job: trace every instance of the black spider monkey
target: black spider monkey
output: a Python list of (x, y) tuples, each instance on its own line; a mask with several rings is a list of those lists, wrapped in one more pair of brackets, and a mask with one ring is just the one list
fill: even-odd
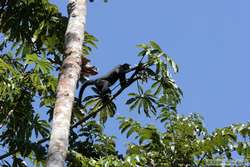
[(125, 63), (126, 64), (119, 65), (110, 71), (110, 72), (103, 76), (99, 78), (92, 80), (86, 80), (83, 84), (80, 90), (79, 95), (79, 105), (81, 102), (81, 98), (82, 100), (83, 93), (86, 87), (90, 85), (95, 85), (96, 89), (103, 95), (111, 96), (111, 90), (109, 87), (113, 85), (118, 79), (120, 82), (121, 87), (125, 87), (126, 85), (126, 73), (127, 73), (133, 70), (129, 64)]

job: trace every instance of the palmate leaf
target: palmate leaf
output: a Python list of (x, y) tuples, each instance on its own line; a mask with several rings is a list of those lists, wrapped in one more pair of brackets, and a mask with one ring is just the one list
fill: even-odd
[(134, 133), (137, 133), (140, 129), (140, 124), (137, 122), (136, 122), (132, 119), (131, 118), (127, 119), (124, 117), (118, 117), (119, 122), (120, 120), (120, 124), (119, 128), (121, 131), (121, 133), (125, 133), (127, 131), (126, 137), (128, 138), (129, 137)]
[(108, 117), (113, 117), (115, 114), (116, 109), (116, 105), (111, 101), (110, 100), (98, 95), (95, 95), (91, 96), (87, 96), (84, 100), (84, 102), (87, 102), (84, 105), (84, 109), (91, 108), (91, 113), (99, 114), (100, 118), (99, 121), (103, 124), (107, 121)]
[[(170, 70), (171, 68), (175, 74), (179, 71), (178, 68), (177, 64), (165, 53), (164, 52), (156, 42), (150, 40), (149, 44), (142, 44), (138, 46), (142, 49), (143, 49), (140, 54), (148, 57), (148, 62), (144, 63), (148, 66), (144, 72), (147, 75), (142, 75), (142, 78), (144, 78), (144, 80), (153, 79), (153, 83), (151, 87), (154, 91), (153, 95), (156, 96), (166, 96), (168, 100), (165, 100), (166, 104), (163, 105), (166, 105), (171, 104), (171, 105), (179, 103), (183, 94), (181, 90), (176, 84), (174, 80), (173, 80), (171, 76)], [(143, 89), (142, 89), (139, 84), (138, 89), (139, 94), (138, 97), (132, 99), (132, 98), (127, 101), (127, 104), (129, 104), (131, 109), (138, 108), (138, 112), (139, 114), (142, 108), (143, 108), (144, 113), (148, 116), (149, 116), (149, 111), (153, 113), (157, 112), (155, 107), (154, 107), (152, 99), (147, 100), (146, 95), (144, 95), (145, 99), (144, 100), (141, 96), (143, 93)], [(151, 67), (155, 66), (155, 68)]]
[(36, 137), (38, 137), (38, 134), (41, 134), (42, 137), (47, 137), (49, 135), (50, 127), (47, 121), (43, 120), (40, 120), (39, 116), (40, 115), (36, 114), (33, 121), (31, 122), (33, 122), (34, 130)]
[(156, 114), (156, 108), (153, 106), (158, 103), (156, 101), (155, 99), (157, 98), (155, 96), (151, 94), (150, 90), (143, 92), (143, 90), (139, 85), (139, 93), (141, 94), (128, 94), (133, 97), (129, 99), (128, 99), (126, 103), (127, 104), (129, 105), (130, 110), (132, 110), (136, 108), (138, 109), (138, 113), (140, 114), (142, 108), (147, 117), (150, 117), (150, 113)]
[(99, 99), (99, 96), (97, 95), (90, 95), (92, 96), (88, 96), (83, 99), (83, 102), (86, 102), (92, 99)]
[[(150, 65), (156, 65), (156, 69), (155, 73), (158, 74), (159, 74), (160, 71), (164, 71), (168, 73), (168, 68), (172, 68), (175, 74), (176, 73), (179, 71), (178, 65), (165, 53), (164, 52), (156, 42), (152, 41), (150, 41), (149, 44), (142, 44), (137, 46), (142, 49), (144, 49), (138, 54), (142, 56), (146, 56), (148, 57), (148, 61), (147, 64)], [(163, 59), (160, 58), (163, 57)]]
[(104, 124), (107, 120), (109, 116), (110, 117), (113, 117), (115, 114), (116, 109), (116, 105), (112, 102), (105, 102), (104, 104), (103, 102), (99, 112), (100, 116), (100, 123)]
[(84, 56), (85, 55), (89, 55), (92, 50), (92, 47), (97, 48), (96, 42), (98, 41), (97, 38), (96, 38), (92, 35), (88, 34), (90, 33), (85, 32), (84, 35), (83, 51)]
[(103, 126), (102, 126), (95, 121), (93, 120), (94, 121), (89, 121), (85, 123), (83, 128), (79, 130), (86, 133), (87, 133), (91, 135), (91, 133), (98, 133), (96, 134), (102, 133), (103, 129)]
[(175, 60), (172, 60), (165, 52), (163, 55), (164, 59), (165, 57), (166, 63), (167, 61), (172, 69), (173, 69), (174, 73), (178, 73), (179, 72), (179, 68), (178, 65), (173, 61)]
[(182, 91), (181, 90), (177, 85), (173, 79), (167, 77), (163, 77), (157, 80), (152, 84), (151, 89), (154, 90), (154, 93), (153, 93), (155, 96), (160, 95), (158, 102), (161, 104), (165, 105), (172, 104), (177, 104), (181, 102), (181, 98), (183, 95)]
[(174, 116), (175, 118), (176, 114), (176, 113), (171, 112), (169, 108), (165, 107), (163, 109), (162, 107), (161, 113), (157, 118), (158, 120), (159, 118), (161, 122), (166, 122), (167, 123), (173, 119)]
[(123, 133), (131, 126), (130, 122), (126, 121), (128, 122), (123, 122), (125, 123), (121, 124), (119, 128), (120, 128), (121, 132), (122, 133)]
[(126, 103), (126, 104), (130, 105), (129, 109), (130, 107), (130, 110), (132, 110), (137, 107), (140, 108), (138, 106), (140, 102), (139, 97), (139, 95), (135, 93), (131, 93), (128, 95), (133, 97), (129, 99), (128, 99)]
[(96, 96), (94, 97), (91, 98), (91, 97), (88, 98), (87, 96), (85, 100), (84, 98), (84, 103), (86, 100), (86, 103), (84, 104), (84, 108), (91, 107), (95, 105), (99, 102), (100, 102), (100, 97), (99, 96)]
[(159, 51), (162, 51), (161, 47), (154, 41), (150, 41), (150, 45), (155, 49)]
[(53, 68), (50, 62), (44, 58), (39, 58), (37, 54), (27, 54), (25, 58), (27, 64), (35, 65), (34, 70), (38, 72), (40, 72), (40, 71), (44, 74), (45, 74), (49, 73), (52, 69)]
[(87, 44), (92, 46), (93, 47), (97, 48), (96, 42), (98, 42), (98, 39), (92, 35), (86, 32), (84, 34), (84, 45), (86, 45)]
[(134, 138), (139, 140), (139, 144), (141, 144), (145, 141), (153, 141), (157, 140), (158, 144), (159, 143), (160, 137), (156, 129), (153, 125), (149, 125), (145, 127), (141, 127), (140, 123), (135, 121), (130, 118), (131, 119), (127, 119), (124, 117), (119, 117), (120, 124), (119, 128), (121, 131), (121, 133), (125, 133), (126, 131), (126, 137), (128, 138), (134, 134), (135, 135)]

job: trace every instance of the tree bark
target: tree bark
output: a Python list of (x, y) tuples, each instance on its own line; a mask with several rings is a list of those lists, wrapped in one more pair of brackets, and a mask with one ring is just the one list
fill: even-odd
[(67, 153), (70, 123), (73, 104), (75, 91), (77, 82), (80, 75), (82, 60), (81, 61), (82, 51), (82, 47), (84, 39), (84, 35), (86, 19), (86, 14), (87, 4), (86, 0), (68, 0), (68, 9), (69, 19), (67, 29), (65, 35), (65, 43), (64, 60), (59, 78), (59, 81), (57, 89), (57, 97), (53, 114), (52, 128), (47, 161), (47, 167), (63, 167), (64, 165)]

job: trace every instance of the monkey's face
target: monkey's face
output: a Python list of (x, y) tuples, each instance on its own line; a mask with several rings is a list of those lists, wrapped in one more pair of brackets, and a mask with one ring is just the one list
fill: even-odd
[(122, 65), (122, 68), (125, 70), (127, 70), (131, 68), (131, 65), (126, 63)]

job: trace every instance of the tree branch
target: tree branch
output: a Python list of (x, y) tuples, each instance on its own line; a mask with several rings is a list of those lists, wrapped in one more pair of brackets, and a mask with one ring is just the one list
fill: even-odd
[(204, 159), (207, 155), (207, 153), (204, 153), (204, 154), (201, 158), (197, 166), (198, 167), (199, 167)]
[[(113, 100), (122, 93), (122, 91), (132, 84), (135, 81), (139, 79), (140, 78), (134, 78), (135, 75), (136, 77), (137, 72), (135, 72), (131, 77), (125, 87), (120, 88), (113, 96), (110, 100), (111, 101)], [(96, 111), (89, 114), (85, 117), (77, 122), (73, 125), (72, 124), (71, 129), (75, 128), (80, 125), (84, 122), (85, 122), (89, 119), (95, 116), (98, 112), (102, 110), (104, 106), (103, 106), (97, 110)]]
[[(122, 93), (122, 91), (126, 89), (128, 87), (134, 82), (141, 78), (136, 77), (135, 79), (135, 77), (141, 69), (141, 68), (145, 67), (146, 64), (139, 63), (139, 65), (132, 68), (131, 68), (132, 70), (131, 71), (135, 70), (136, 71), (132, 74), (127, 83), (126, 86), (120, 88), (113, 96), (110, 100), (112, 101), (118, 96)], [(81, 120), (80, 120), (70, 127), (71, 130), (77, 127), (88, 120), (96, 115), (104, 106), (103, 106), (98, 110), (89, 114)], [(7, 153), (0, 156), (0, 160), (1, 160), (18, 152), (18, 149), (17, 149), (12, 152)], [(36, 142), (36, 144), (41, 144), (49, 140), (49, 137), (45, 138), (44, 138)]]

